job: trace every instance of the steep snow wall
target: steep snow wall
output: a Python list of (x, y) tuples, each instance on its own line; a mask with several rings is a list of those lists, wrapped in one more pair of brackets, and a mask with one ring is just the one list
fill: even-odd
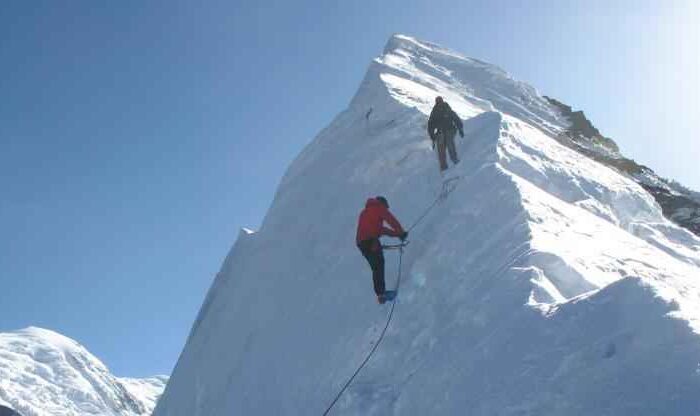
[[(439, 197), (442, 182), (424, 129), (434, 96), (442, 94), (465, 121), (465, 140), (458, 142), (461, 163), (451, 169), (452, 188), (412, 231), (403, 264), (404, 277), (391, 326), (374, 356), (332, 410), (333, 415), (591, 415), (697, 414), (700, 410), (700, 343), (697, 335), (699, 239), (665, 220), (653, 199), (633, 181), (557, 143), (551, 136), (565, 128), (556, 111), (531, 87), (515, 80), (498, 68), (404, 36), (395, 36), (371, 66), (351, 104), (297, 157), (284, 178), (259, 232), (242, 232), (212, 285), (155, 415), (320, 415), (370, 350), (387, 318), (388, 305), (378, 306), (374, 300), (369, 269), (353, 244), (357, 215), (369, 195), (385, 194), (399, 220), (409, 227)], [(396, 253), (387, 253), (387, 284), (392, 287), (398, 274)]]

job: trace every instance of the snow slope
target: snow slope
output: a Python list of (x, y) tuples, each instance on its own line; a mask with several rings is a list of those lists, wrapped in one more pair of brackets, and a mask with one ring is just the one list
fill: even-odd
[(118, 416), (150, 415), (167, 381), (167, 377), (162, 376), (146, 379), (121, 379), (113, 376), (102, 362), (75, 341), (49, 330), (31, 327), (23, 330), (0, 334), (0, 403), (12, 408), (26, 416), (81, 416), (85, 415)]
[(545, 97), (550, 103), (560, 111), (561, 116), (569, 121), (567, 129), (556, 136), (561, 143), (579, 152), (632, 178), (654, 197), (660, 206), (665, 217), (684, 228), (700, 236), (700, 197), (698, 193), (691, 190), (674, 181), (659, 176), (651, 169), (623, 156), (619, 151), (617, 144), (610, 138), (602, 136), (599, 131), (585, 115), (582, 111), (573, 111), (571, 107), (549, 97)]
[[(513, 79), (499, 68), (405, 36), (395, 35), (372, 65), (352, 102), (295, 160), (283, 179), (259, 232), (242, 231), (207, 295), (171, 379), (153, 415), (157, 416), (278, 415), (321, 415), (371, 349), (386, 321), (389, 305), (378, 306), (373, 296), (369, 269), (354, 245), (356, 217), (368, 196), (385, 195), (398, 219), (410, 227), (440, 195), (441, 181), (425, 128), (435, 94), (443, 95), (465, 122), (465, 139), (457, 142), (462, 162), (450, 170), (453, 187), (411, 231), (410, 244), (403, 257), (403, 277), (393, 320), (380, 347), (329, 414), (338, 415), (700, 415), (700, 284), (700, 239), (665, 219), (653, 198), (635, 181), (558, 143), (554, 138), (568, 123), (534, 88)], [(387, 252), (387, 284), (392, 288), (398, 275), (397, 252)]]

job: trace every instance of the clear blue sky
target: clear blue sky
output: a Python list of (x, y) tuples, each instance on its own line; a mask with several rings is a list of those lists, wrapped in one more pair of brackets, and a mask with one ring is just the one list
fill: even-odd
[(3, 295), (0, 304), (0, 331), (35, 325), (57, 330), (83, 343), (119, 375), (138, 376), (171, 372), (202, 299), (241, 226), (257, 228), (290, 161), (349, 102), (371, 60), (395, 31), (415, 36), (499, 65), (546, 93), (585, 111), (603, 133), (616, 139), (626, 154), (698, 190), (700, 145), (695, 124), (700, 118), (699, 5), (695, 0), (659, 1), (400, 1), (296, 2), (252, 1), (109, 1), (5, 1), (0, 16), (0, 279)]

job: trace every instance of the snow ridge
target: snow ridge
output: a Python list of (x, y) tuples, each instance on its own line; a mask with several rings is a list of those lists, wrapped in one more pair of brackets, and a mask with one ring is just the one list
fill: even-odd
[(91, 415), (133, 416), (150, 414), (167, 381), (167, 377), (162, 376), (146, 379), (122, 379), (114, 377), (102, 362), (75, 341), (53, 331), (34, 327), (0, 334), (0, 404), (5, 403), (25, 416)]
[[(171, 379), (153, 414), (157, 416), (248, 414), (320, 414), (373, 346), (389, 311), (374, 302), (368, 268), (353, 244), (356, 216), (368, 195), (386, 195), (397, 218), (410, 225), (440, 193), (441, 180), (425, 129), (434, 97), (442, 94), (464, 121), (465, 139), (458, 142), (461, 162), (450, 170), (455, 189), (410, 234), (411, 243), (404, 256), (405, 279), (396, 301), (401, 304), (377, 352), (333, 409), (333, 415), (538, 415), (694, 415), (700, 413), (699, 377), (700, 347), (700, 238), (668, 221), (653, 197), (634, 180), (559, 143), (555, 137), (569, 126), (558, 110), (532, 88), (490, 65), (406, 36), (395, 35), (371, 66), (351, 104), (299, 155), (285, 175), (259, 231), (241, 232), (208, 294)], [(396, 255), (387, 252), (387, 284), (392, 286), (397, 272)]]

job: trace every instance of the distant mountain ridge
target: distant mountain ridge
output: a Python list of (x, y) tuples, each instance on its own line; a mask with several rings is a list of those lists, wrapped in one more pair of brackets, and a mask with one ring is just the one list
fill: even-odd
[(119, 378), (112, 375), (104, 364), (77, 342), (53, 331), (32, 327), (17, 331), (0, 333), (0, 404), (4, 403), (24, 416), (85, 416), (89, 415), (112, 416), (149, 416), (168, 379), (164, 376), (142, 379)]
[(571, 107), (553, 98), (544, 96), (550, 103), (560, 110), (562, 115), (570, 121), (570, 126), (563, 132), (557, 136), (560, 142), (597, 161), (630, 176), (652, 195), (662, 208), (664, 216), (679, 225), (700, 236), (700, 197), (698, 193), (684, 187), (676, 182), (657, 175), (651, 168), (638, 164), (633, 160), (625, 157), (620, 153), (619, 148), (613, 139), (603, 136), (582, 111), (573, 111)]

